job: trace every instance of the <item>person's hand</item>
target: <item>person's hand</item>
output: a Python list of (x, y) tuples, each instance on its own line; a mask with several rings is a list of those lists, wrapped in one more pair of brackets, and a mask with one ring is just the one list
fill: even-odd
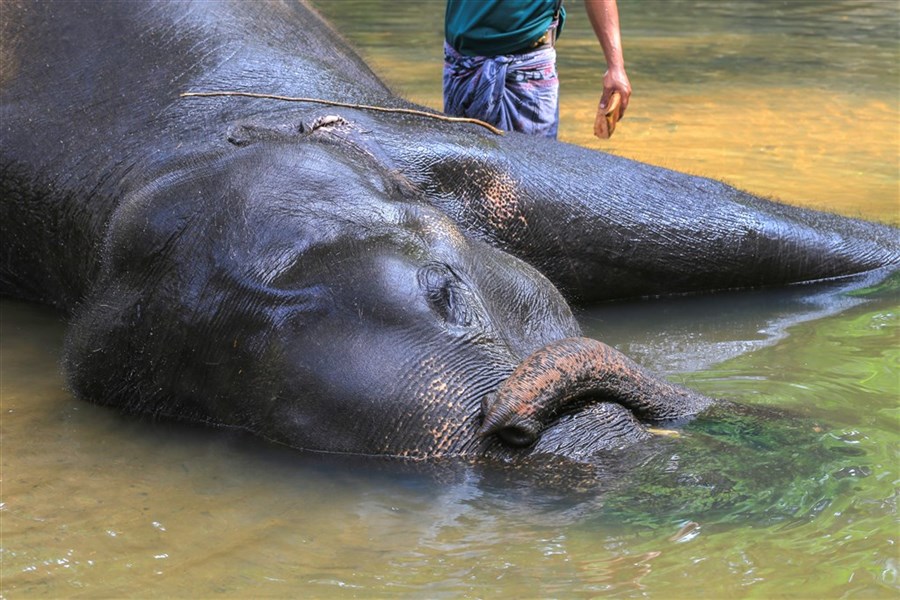
[(603, 78), (603, 89), (594, 126), (595, 135), (601, 138), (608, 138), (612, 133), (618, 120), (622, 118), (628, 105), (631, 93), (631, 86), (625, 71), (617, 5), (616, 0), (584, 0), (585, 8), (593, 29), (602, 48), (608, 69)]
[(624, 69), (615, 69), (611, 68), (604, 74), (604, 87), (594, 124), (594, 133), (598, 138), (607, 139), (613, 134), (618, 121), (623, 116), (631, 94), (631, 86)]
[(618, 113), (615, 120), (619, 120), (623, 117), (628, 105), (632, 90), (629, 79), (623, 67), (619, 68), (611, 68), (606, 71), (603, 78), (603, 91), (598, 109), (598, 112), (605, 112), (609, 104), (611, 96), (614, 92), (618, 92), (620, 96), (620, 104)]

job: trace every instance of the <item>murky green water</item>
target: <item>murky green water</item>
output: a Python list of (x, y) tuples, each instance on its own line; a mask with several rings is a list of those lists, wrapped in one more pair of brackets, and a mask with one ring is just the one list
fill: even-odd
[[(580, 473), (562, 472), (558, 488), (524, 473), (493, 473), (474, 466), (450, 465), (428, 472), (324, 459), (270, 447), (228, 432), (146, 422), (74, 400), (65, 389), (58, 365), (64, 325), (56, 314), (8, 300), (0, 301), (0, 458), (2, 469), (0, 594), (4, 597), (215, 597), (743, 597), (895, 597), (900, 593), (897, 506), (900, 369), (900, 292), (894, 288), (850, 293), (838, 286), (815, 286), (598, 307), (581, 313), (584, 328), (646, 364), (707, 393), (751, 408), (692, 424), (680, 439), (661, 439), (631, 463), (643, 464), (612, 481), (572, 488)], [(898, 223), (898, 11), (894, 2), (621, 2), (628, 66), (636, 92), (627, 118), (610, 143), (587, 139), (595, 96), (591, 71), (598, 68), (579, 3), (572, 3), (572, 17), (560, 47), (564, 80), (563, 138), (672, 167), (727, 179), (751, 190)], [(338, 2), (324, 9), (400, 91), (425, 103), (438, 106), (441, 3)]]

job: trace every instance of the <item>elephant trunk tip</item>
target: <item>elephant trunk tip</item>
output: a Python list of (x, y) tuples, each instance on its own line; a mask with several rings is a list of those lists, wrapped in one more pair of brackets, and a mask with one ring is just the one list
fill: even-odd
[(495, 434), (506, 444), (516, 447), (527, 447), (536, 441), (542, 429), (541, 423), (534, 418), (516, 414), (508, 415), (495, 411), (486, 413), (485, 419), (478, 432), (479, 437), (485, 438)]
[(484, 397), (481, 408), (484, 419), (478, 433), (482, 438), (495, 434), (506, 444), (516, 447), (529, 446), (537, 440), (544, 428), (560, 415), (597, 402), (612, 402), (620, 405), (645, 422), (655, 423), (676, 421), (696, 414), (714, 401), (688, 389), (672, 384), (646, 371), (617, 351), (599, 341), (587, 338), (567, 338), (547, 344), (527, 357), (494, 393)]

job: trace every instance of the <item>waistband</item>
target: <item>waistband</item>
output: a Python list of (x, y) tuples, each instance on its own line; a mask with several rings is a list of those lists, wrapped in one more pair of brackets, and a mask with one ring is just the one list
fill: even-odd
[(513, 52), (512, 54), (521, 54), (544, 48), (555, 46), (557, 35), (557, 30), (559, 23), (558, 19), (554, 19), (551, 23), (550, 27), (536, 40), (530, 44)]
[(530, 48), (525, 53), (507, 54), (496, 56), (470, 56), (461, 54), (445, 41), (444, 46), (444, 53), (445, 61), (456, 65), (472, 67), (487, 60), (506, 63), (521, 67), (528, 67), (544, 62), (555, 63), (555, 50), (552, 45), (545, 45), (535, 48)]

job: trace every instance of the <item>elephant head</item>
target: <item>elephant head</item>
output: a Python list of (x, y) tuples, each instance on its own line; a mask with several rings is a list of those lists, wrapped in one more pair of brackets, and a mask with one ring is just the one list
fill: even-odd
[(82, 395), (137, 411), (242, 428), (291, 447), (327, 452), (423, 458), (467, 456), (509, 457), (540, 453), (580, 456), (646, 438), (646, 424), (693, 416), (710, 401), (649, 375), (613, 349), (584, 337), (565, 299), (544, 275), (518, 258), (470, 236), (434, 207), (404, 178), (368, 153), (313, 132), (296, 139), (244, 143), (232, 134), (227, 149), (159, 165), (125, 200), (112, 219), (103, 274), (68, 337), (67, 367), (74, 388)]

